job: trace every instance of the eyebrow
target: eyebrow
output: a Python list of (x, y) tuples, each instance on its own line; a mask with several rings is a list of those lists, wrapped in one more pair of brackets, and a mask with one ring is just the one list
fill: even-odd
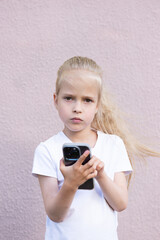
[[(84, 95), (84, 96), (81, 97), (83, 98), (87, 98), (95, 100), (93, 99), (97, 99), (93, 96)], [(68, 94), (67, 92), (62, 95), (65, 96), (75, 97), (76, 95), (69, 93)]]
[(94, 101), (95, 97), (93, 96), (83, 96), (83, 98), (86, 98), (93, 99)]

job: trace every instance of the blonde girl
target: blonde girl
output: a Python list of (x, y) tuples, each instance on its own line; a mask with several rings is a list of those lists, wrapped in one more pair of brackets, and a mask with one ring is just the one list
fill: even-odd
[[(122, 119), (119, 111), (110, 99), (109, 95), (105, 90), (102, 81), (102, 69), (92, 60), (85, 57), (73, 57), (65, 62), (59, 69), (57, 74), (56, 89), (54, 96), (54, 102), (60, 118), (64, 125), (63, 130), (47, 140), (39, 144), (35, 152), (32, 172), (38, 177), (42, 193), (45, 208), (47, 215), (45, 240), (50, 240), (98, 240), (117, 240), (117, 212), (124, 210), (127, 206), (128, 197), (126, 176), (131, 176), (132, 170), (132, 160), (133, 156), (138, 155), (143, 157), (148, 155), (155, 156), (159, 156), (159, 154), (149, 149), (141, 144), (131, 135)], [(65, 143), (86, 143), (90, 145), (92, 157), (90, 161), (84, 165), (82, 163), (88, 155), (90, 151), (86, 151), (72, 166), (65, 166), (62, 153), (62, 145)], [(92, 178), (94, 179), (94, 189), (90, 190), (83, 190), (77, 188), (87, 180)]]

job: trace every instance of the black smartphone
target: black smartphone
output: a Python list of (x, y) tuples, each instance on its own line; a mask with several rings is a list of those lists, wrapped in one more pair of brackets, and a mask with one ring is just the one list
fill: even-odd
[[(86, 158), (82, 164), (84, 165), (85, 164), (89, 161), (91, 157), (91, 153), (90, 148), (88, 144), (78, 143), (66, 143), (64, 144), (63, 145), (63, 152), (64, 162), (66, 166), (68, 166), (73, 165), (86, 150), (89, 150), (90, 152), (90, 153)], [(89, 179), (81, 185), (80, 184), (79, 189), (93, 189), (94, 187), (93, 179)]]

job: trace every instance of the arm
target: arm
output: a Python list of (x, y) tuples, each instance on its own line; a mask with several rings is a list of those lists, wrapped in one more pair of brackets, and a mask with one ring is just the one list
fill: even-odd
[(115, 173), (114, 180), (113, 182), (103, 171), (103, 173), (97, 180), (103, 192), (105, 198), (109, 205), (115, 210), (119, 212), (124, 210), (125, 209), (126, 209), (128, 201), (128, 196), (127, 185), (125, 175), (123, 172)]
[(93, 156), (91, 160), (90, 159), (90, 164), (94, 166), (96, 168), (97, 172), (96, 180), (97, 180), (99, 184), (104, 195), (104, 197), (110, 206), (115, 210), (119, 212), (120, 211), (124, 210), (127, 206), (128, 200), (128, 196), (127, 185), (125, 175), (123, 172), (119, 172), (115, 173), (113, 182), (108, 176), (107, 176), (104, 170), (104, 163), (97, 158), (98, 157)]
[(64, 182), (64, 183), (59, 191), (58, 190), (58, 186), (57, 179), (55, 178), (43, 176), (39, 175), (38, 177), (42, 194), (45, 208), (47, 214), (50, 219), (55, 222), (62, 222), (67, 213), (73, 200), (75, 194), (77, 189), (72, 187), (68, 185)]
[(64, 182), (60, 190), (58, 190), (58, 186), (57, 179), (52, 177), (48, 177), (39, 175), (38, 177), (42, 194), (45, 207), (47, 215), (49, 216), (49, 218), (55, 222), (59, 222), (63, 221), (66, 216), (68, 212), (76, 192), (79, 186), (87, 180), (96, 176), (97, 172), (93, 166), (89, 164), (82, 165), (82, 163), (87, 156), (88, 156), (89, 152), (86, 151), (78, 160), (76, 163), (71, 166), (66, 167), (61, 159), (60, 165), (60, 169), (64, 177)]

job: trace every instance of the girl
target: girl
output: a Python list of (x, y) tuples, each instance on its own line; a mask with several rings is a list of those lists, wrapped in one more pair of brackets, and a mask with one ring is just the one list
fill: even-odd
[[(159, 156), (159, 154), (138, 143), (129, 132), (124, 122), (120, 117), (118, 109), (114, 106), (104, 88), (102, 81), (102, 72), (100, 67), (91, 59), (84, 57), (73, 57), (65, 62), (58, 70), (56, 85), (56, 91), (54, 95), (54, 100), (55, 106), (64, 125), (64, 130), (42, 143), (36, 148), (32, 173), (38, 176), (47, 216), (45, 240), (98, 240), (117, 240), (117, 212), (124, 210), (127, 206), (128, 197), (126, 177), (132, 173), (131, 158), (133, 154), (144, 156)], [(90, 151), (86, 151), (72, 166), (65, 166), (62, 156), (62, 144), (72, 142), (86, 143), (90, 145), (92, 154), (91, 160), (83, 166), (82, 163), (88, 155)], [(90, 178), (94, 178), (94, 189), (90, 190), (77, 189), (83, 183)]]

